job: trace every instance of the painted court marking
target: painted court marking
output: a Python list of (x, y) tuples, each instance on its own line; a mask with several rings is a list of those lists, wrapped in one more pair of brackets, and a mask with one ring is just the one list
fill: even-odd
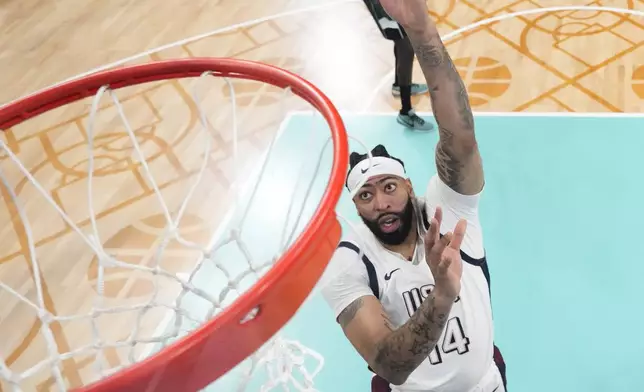
[[(205, 38), (213, 36), (237, 29), (288, 16), (296, 15), (328, 7), (357, 2), (359, 0), (342, 0), (336, 2), (323, 4), (280, 13), (266, 17), (254, 19), (225, 27), (154, 48), (100, 67), (93, 69), (60, 82), (26, 96), (32, 96), (55, 86), (99, 72), (125, 64), (164, 50), (173, 48)], [(499, 15), (495, 17), (484, 19), (456, 30), (443, 36), (442, 40), (447, 41), (453, 39), (459, 35), (479, 27), (520, 16), (551, 12), (570, 11), (587, 11), (612, 12), (640, 17), (644, 17), (644, 12), (635, 10), (613, 7), (589, 6), (557, 6), (525, 10)], [(393, 78), (394, 70), (389, 71), (377, 85), (367, 102), (364, 111), (368, 110), (377, 94), (389, 80)], [(0, 106), (0, 108), (10, 104), (11, 102)]]
[[(481, 26), (521, 16), (551, 12), (570, 11), (587, 11), (610, 12), (635, 16), (644, 17), (644, 12), (635, 10), (611, 7), (591, 6), (555, 6), (557, 7), (540, 8), (520, 11), (499, 15), (495, 17), (484, 19), (477, 22), (458, 29), (441, 37), (443, 41), (447, 42), (466, 32), (470, 31)], [(363, 111), (367, 111), (370, 108), (378, 93), (389, 81), (394, 79), (395, 68), (385, 75), (369, 97)]]
[(332, 2), (279, 13), (266, 17), (258, 18), (220, 28), (204, 33), (190, 37), (154, 48), (90, 70), (59, 82), (0, 106), (2, 108), (20, 99), (36, 95), (46, 90), (62, 84), (88, 76), (92, 74), (127, 64), (145, 57), (165, 50), (174, 48), (206, 38), (238, 29), (281, 18), (309, 12), (328, 7), (357, 2), (360, 0), (339, 0), (341, 1)]

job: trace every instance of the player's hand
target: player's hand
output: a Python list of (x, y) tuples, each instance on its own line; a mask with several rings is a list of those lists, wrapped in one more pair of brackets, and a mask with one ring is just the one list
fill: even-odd
[(426, 0), (380, 0), (381, 5), (389, 15), (406, 29), (406, 30), (420, 32), (427, 28), (429, 17)]
[(460, 294), (462, 272), (463, 268), (460, 252), (461, 245), (464, 238), (467, 224), (466, 220), (460, 219), (453, 232), (448, 232), (440, 239), (440, 226), (442, 218), (442, 211), (440, 207), (437, 207), (429, 229), (425, 237), (425, 257), (435, 281), (435, 290), (442, 295), (450, 298), (456, 298)]

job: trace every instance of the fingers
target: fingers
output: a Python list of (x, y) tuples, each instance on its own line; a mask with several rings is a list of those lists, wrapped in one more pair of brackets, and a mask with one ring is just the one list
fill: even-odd
[(430, 247), (427, 248), (429, 259), (436, 263), (440, 262), (442, 258), (441, 256), (446, 247), (449, 245), (453, 235), (449, 232), (446, 234)]
[[(436, 264), (437, 264), (435, 273), (439, 275), (444, 275), (449, 269), (452, 263), (456, 261), (456, 258), (449, 255), (445, 252), (441, 252), (437, 257)], [(449, 233), (443, 237), (441, 241), (444, 245), (442, 248), (444, 249), (449, 246), (450, 242), (452, 239), (452, 233)], [(461, 254), (457, 253), (459, 259), (460, 261), (460, 255)]]
[(434, 218), (438, 223), (439, 227), (440, 226), (442, 219), (442, 211), (441, 207), (437, 206), (435, 210)]
[(461, 245), (465, 236), (466, 229), (467, 225), (467, 222), (464, 218), (458, 221), (455, 228), (452, 241), (449, 243), (449, 247), (456, 250), (460, 250)]
[(446, 274), (453, 261), (453, 258), (449, 257), (441, 257), (439, 264), (438, 262), (437, 271), (438, 275), (442, 275)]
[(426, 250), (429, 251), (439, 239), (440, 231), (440, 227), (442, 219), (442, 211), (440, 207), (437, 207), (435, 211), (434, 217), (432, 219), (430, 223), (430, 227), (425, 237), (425, 242)]
[(425, 243), (426, 249), (431, 249), (434, 245), (438, 238), (439, 229), (438, 224), (435, 218), (432, 218), (429, 229), (425, 236)]

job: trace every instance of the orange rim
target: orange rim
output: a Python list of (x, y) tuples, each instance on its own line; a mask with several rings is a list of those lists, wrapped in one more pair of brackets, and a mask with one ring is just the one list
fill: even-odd
[[(167, 60), (109, 70), (54, 86), (0, 107), (0, 130), (4, 130), (47, 111), (93, 95), (105, 84), (114, 89), (160, 80), (200, 76), (210, 70), (213, 76), (253, 80), (268, 83), (281, 88), (291, 87), (293, 93), (307, 101), (321, 113), (330, 127), (333, 144), (333, 162), (328, 185), (312, 218), (293, 245), (275, 265), (250, 288), (219, 314), (182, 338), (147, 358), (119, 372), (80, 389), (84, 391), (153, 391), (199, 390), (216, 380), (258, 349), (290, 319), (309, 294), (321, 275), (339, 241), (340, 227), (336, 219), (335, 208), (341, 195), (348, 164), (348, 141), (345, 126), (336, 108), (327, 96), (314, 85), (301, 77), (283, 69), (262, 63), (228, 58), (191, 58), (185, 59)], [(260, 312), (251, 320), (241, 325), (240, 320), (258, 306)]]

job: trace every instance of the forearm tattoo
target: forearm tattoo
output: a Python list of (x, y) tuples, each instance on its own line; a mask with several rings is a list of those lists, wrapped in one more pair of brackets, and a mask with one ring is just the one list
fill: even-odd
[(394, 327), (388, 316), (384, 312), (380, 315), (382, 315), (384, 324), (385, 326), (388, 330), (393, 332), (395, 328)]
[(452, 189), (459, 190), (459, 186), (464, 180), (464, 167), (465, 169), (464, 159), (451, 148), (449, 139), (452, 139), (452, 134), (442, 129), (441, 141), (437, 144), (436, 149), (435, 160), (438, 174), (443, 182)]
[(467, 91), (463, 81), (454, 64), (446, 48), (440, 39), (437, 37), (424, 43), (417, 45), (415, 49), (420, 64), (429, 82), (430, 94), (432, 101), (436, 99), (439, 92), (446, 94), (445, 100), (449, 99), (454, 104), (459, 115), (454, 122), (458, 126), (459, 130), (466, 132), (473, 132), (473, 117)]
[(439, 128), (440, 140), (437, 147), (436, 160), (439, 175), (444, 182), (451, 187), (457, 189), (459, 184), (463, 181), (463, 171), (466, 157), (459, 153), (459, 148), (456, 144), (457, 141), (464, 140), (463, 136), (474, 137), (474, 122), (468, 94), (465, 85), (444, 45), (438, 36), (431, 39), (423, 39), (421, 43), (414, 44), (415, 51), (422, 69), (427, 79), (434, 115)]
[(438, 305), (434, 295), (430, 295), (406, 323), (380, 342), (377, 347), (377, 353), (374, 361), (375, 367), (392, 383), (406, 377), (418, 367), (422, 361), (426, 359), (438, 340), (447, 321), (451, 306), (451, 302), (446, 305)]

